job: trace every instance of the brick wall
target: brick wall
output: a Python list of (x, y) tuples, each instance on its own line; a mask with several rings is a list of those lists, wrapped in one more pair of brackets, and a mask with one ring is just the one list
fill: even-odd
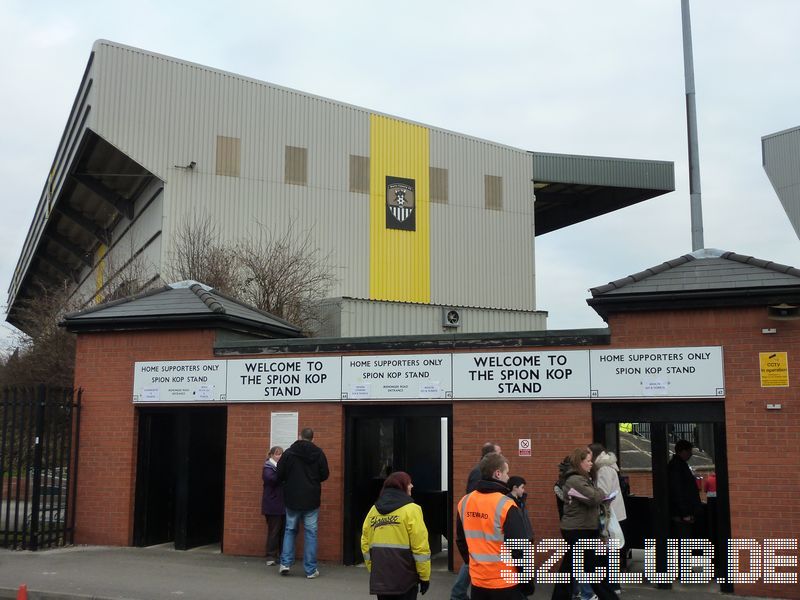
[(83, 389), (76, 508), (75, 541), (80, 544), (131, 545), (133, 532), (133, 512), (136, 470), (136, 451), (138, 424), (132, 400), (134, 362), (148, 360), (211, 359), (214, 334), (209, 330), (189, 331), (119, 332), (80, 334), (77, 339), (75, 385)]
[[(630, 314), (611, 316), (609, 322), (614, 347), (629, 347), (722, 345), (724, 354), (726, 393), (725, 405), (728, 466), (729, 470), (732, 536), (736, 538), (800, 538), (800, 506), (797, 502), (799, 487), (793, 472), (800, 440), (800, 407), (796, 392), (800, 376), (800, 321), (769, 321), (766, 307)], [(759, 352), (788, 351), (790, 388), (762, 388), (760, 384)], [(737, 594), (762, 595), (785, 598), (800, 598), (800, 587), (787, 585), (741, 585), (735, 585)], [(781, 411), (767, 411), (766, 403), (782, 403)], [(762, 328), (775, 328), (777, 333), (769, 335), (761, 334)]]
[[(795, 392), (800, 364), (800, 323), (768, 321), (765, 308), (723, 308), (719, 309), (613, 315), (609, 319), (613, 347), (657, 347), (717, 345), (723, 346), (727, 395), (725, 399), (733, 538), (799, 537), (800, 509), (795, 501), (799, 489), (792, 473), (800, 437), (800, 411)], [(134, 361), (212, 359), (213, 331), (82, 334), (78, 337), (76, 385), (84, 388), (82, 422), (76, 540), (80, 543), (129, 545), (132, 537), (137, 423), (131, 400)], [(572, 449), (592, 440), (591, 403), (586, 401), (453, 402), (453, 501), (459, 501), (469, 471), (477, 462), (481, 445), (487, 440), (500, 444), (509, 459), (512, 473), (524, 476), (528, 482), (530, 515), (538, 538), (560, 535), (552, 486), (559, 461)], [(327, 452), (332, 476), (323, 486), (319, 552), (320, 560), (341, 561), (344, 439), (343, 406), (334, 403), (238, 404), (228, 406), (224, 545), (226, 554), (264, 555), (265, 525), (259, 513), (261, 486), (259, 475), (269, 442), (270, 411), (299, 411), (300, 426), (312, 426), (317, 434), (315, 440)], [(791, 388), (764, 388), (760, 386), (758, 352), (788, 351)], [(800, 599), (800, 592), (790, 585), (736, 585), (737, 593)], [(532, 457), (518, 457), (517, 439), (532, 438)], [(766, 403), (782, 403), (782, 411), (766, 411)], [(777, 328), (775, 335), (762, 335), (761, 328)]]
[[(324, 450), (330, 467), (330, 477), (322, 486), (322, 503), (320, 510), (318, 533), (318, 559), (325, 561), (342, 561), (342, 545), (343, 451), (343, 409), (338, 403), (283, 403), (279, 404), (234, 404), (228, 406), (228, 426), (226, 464), (224, 544), (225, 554), (263, 556), (265, 551), (266, 529), (264, 518), (260, 514), (262, 487), (260, 473), (270, 445), (271, 412), (299, 412), (299, 428), (311, 427), (315, 433), (313, 442)], [(297, 555), (302, 556), (302, 529), (297, 536)]]
[[(455, 402), (453, 406), (453, 516), (455, 520), (457, 504), (464, 492), (468, 474), (478, 461), (482, 445), (489, 440), (498, 444), (509, 461), (509, 474), (522, 476), (527, 480), (528, 510), (537, 538), (560, 537), (557, 508), (552, 486), (558, 474), (558, 465), (564, 456), (580, 445), (590, 443), (592, 436), (591, 403), (583, 401), (492, 401), (488, 402)], [(518, 457), (518, 441), (531, 438), (532, 457)], [(456, 567), (462, 560), (455, 552)]]

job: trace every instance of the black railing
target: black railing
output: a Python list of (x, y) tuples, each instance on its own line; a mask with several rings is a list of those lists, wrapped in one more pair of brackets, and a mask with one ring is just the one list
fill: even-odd
[(0, 547), (34, 550), (73, 543), (78, 448), (81, 392), (62, 388), (49, 388), (41, 385), (36, 388), (24, 387), (4, 388), (0, 400), (0, 515)]
[[(692, 423), (672, 423), (668, 425), (668, 440), (669, 444), (673, 444), (680, 439), (685, 439), (689, 441), (694, 445), (697, 446), (699, 442), (697, 433), (698, 433), (696, 424)], [(632, 423), (632, 432), (649, 440), (651, 436), (650, 433), (650, 423)]]

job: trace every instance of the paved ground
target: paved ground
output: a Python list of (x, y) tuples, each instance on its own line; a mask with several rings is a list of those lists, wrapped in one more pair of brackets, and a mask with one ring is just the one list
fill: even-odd
[[(263, 559), (222, 555), (214, 547), (182, 552), (164, 548), (73, 547), (64, 549), (35, 552), (20, 552), (0, 550), (0, 598), (15, 598), (19, 584), (27, 583), (29, 600), (160, 600), (172, 598), (190, 600), (340, 600), (358, 598), (368, 599), (368, 575), (365, 568), (320, 563), (321, 578), (306, 580), (300, 566), (295, 564), (289, 577), (279, 577), (276, 567), (266, 567)], [(650, 586), (640, 585), (623, 588), (623, 600), (720, 600), (720, 594), (711, 587), (697, 586), (684, 586), (669, 590), (658, 590)], [(447, 571), (444, 560), (434, 562), (431, 587), (423, 600), (447, 600), (455, 576)], [(533, 599), (550, 599), (551, 586), (540, 585)]]

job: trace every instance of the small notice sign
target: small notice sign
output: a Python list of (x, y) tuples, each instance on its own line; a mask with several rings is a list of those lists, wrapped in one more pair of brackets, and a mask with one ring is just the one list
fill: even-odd
[(531, 439), (523, 439), (519, 438), (518, 441), (519, 456), (531, 456)]
[(761, 352), (759, 355), (760, 369), (761, 387), (789, 387), (788, 356), (788, 352)]

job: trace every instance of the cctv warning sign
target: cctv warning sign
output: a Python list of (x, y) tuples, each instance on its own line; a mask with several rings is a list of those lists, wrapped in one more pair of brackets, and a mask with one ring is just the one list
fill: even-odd
[(760, 369), (761, 387), (789, 387), (788, 356), (788, 352), (761, 352), (759, 355)]

